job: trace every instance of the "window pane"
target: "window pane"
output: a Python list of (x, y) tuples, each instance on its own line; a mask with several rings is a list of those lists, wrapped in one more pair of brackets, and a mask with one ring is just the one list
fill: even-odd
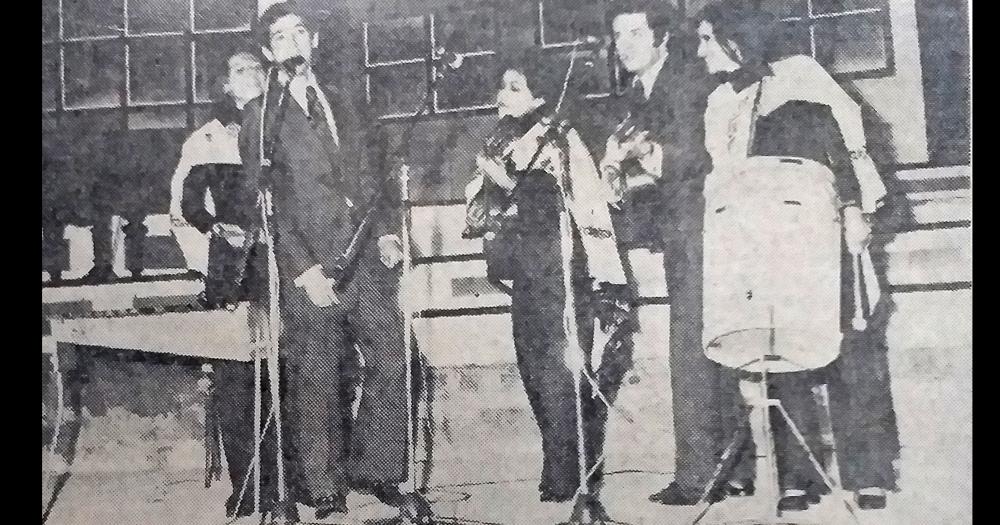
[(479, 51), (495, 50), (498, 43), (497, 35), (498, 29), (495, 11), (490, 8), (481, 8), (477, 10), (464, 9), (460, 12), (453, 8), (450, 12), (442, 13), (435, 17), (434, 24), (436, 46), (445, 48), (447, 51), (459, 53)]
[(195, 100), (200, 101), (211, 101), (213, 85), (221, 76), (227, 73), (227, 59), (237, 52), (251, 50), (249, 38), (244, 35), (208, 35), (200, 36), (195, 43)]
[(862, 9), (885, 8), (885, 0), (812, 0), (813, 14), (838, 13)]
[[(608, 94), (611, 89), (611, 73), (608, 66), (607, 48), (602, 49), (578, 49), (570, 79), (571, 85), (569, 89), (575, 89), (580, 95), (587, 95)], [(553, 78), (561, 86), (569, 66), (570, 48), (552, 53), (551, 58), (552, 67), (556, 73)]]
[(65, 65), (66, 103), (67, 107), (99, 107), (116, 106), (120, 104), (120, 90), (123, 77), (123, 57), (124, 49), (121, 43), (114, 41), (71, 43), (65, 45)]
[(368, 25), (368, 32), (366, 56), (368, 63), (407, 59), (422, 58), (426, 53), (429, 45), (425, 29), (423, 17), (411, 17), (409, 18), (385, 21), (374, 23)]
[(130, 102), (138, 103), (185, 101), (184, 81), (185, 77), (185, 60), (187, 56), (187, 46), (182, 38), (151, 38), (136, 40), (130, 47)]
[(134, 108), (129, 110), (128, 121), (128, 129), (150, 129), (183, 128), (186, 126), (186, 112), (184, 107), (145, 107), (143, 108)]
[(459, 69), (448, 72), (437, 84), (438, 96), (437, 100), (439, 109), (451, 109), (495, 104), (497, 88), (497, 59), (493, 56), (467, 57)]
[(252, 0), (195, 0), (195, 29), (199, 30), (212, 29), (226, 29), (248, 27), (256, 9), (256, 2)]
[(793, 22), (786, 22), (781, 25), (775, 39), (775, 47), (774, 58), (780, 58), (798, 54), (812, 55), (810, 40), (809, 25), (805, 20)]
[(543, 44), (549, 44), (572, 41), (586, 36), (601, 37), (606, 34), (604, 27), (604, 13), (607, 6), (599, 0), (545, 0), (543, 4)]
[(123, 0), (68, 0), (63, 3), (64, 15), (64, 26), (67, 37), (111, 35), (117, 34), (116, 28), (124, 28), (124, 18)]
[(129, 30), (130, 34), (173, 31), (182, 31), (188, 26), (189, 6), (188, 0), (130, 0), (128, 4)]
[(194, 125), (195, 129), (199, 128), (214, 118), (213, 108), (204, 106), (193, 107)]
[(42, 39), (54, 39), (58, 37), (58, 0), (42, 0)]
[(59, 55), (58, 46), (54, 44), (43, 45), (42, 52), (42, 109), (53, 109), (57, 106), (59, 83)]
[(370, 73), (370, 85), (371, 101), (378, 115), (383, 115), (415, 112), (426, 92), (426, 82), (425, 65), (421, 63), (375, 68)]
[(804, 17), (808, 16), (808, 9), (807, 0), (765, 0), (760, 3), (762, 9), (775, 15), (781, 18)]
[(856, 15), (820, 20), (815, 25), (816, 59), (834, 73), (852, 73), (877, 70), (888, 66), (889, 54), (887, 35), (888, 22), (884, 12), (871, 15)]

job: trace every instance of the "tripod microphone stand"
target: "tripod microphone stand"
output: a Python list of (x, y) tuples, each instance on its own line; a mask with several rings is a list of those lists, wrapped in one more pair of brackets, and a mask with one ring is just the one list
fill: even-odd
[[(728, 524), (765, 525), (804, 525), (805, 522), (783, 519), (777, 504), (781, 496), (774, 435), (770, 419), (772, 409), (776, 409), (795, 438), (797, 445), (803, 448), (812, 468), (816, 471), (826, 486), (835, 494), (838, 488), (837, 484), (826, 472), (810, 448), (805, 438), (779, 399), (770, 397), (768, 389), (768, 377), (777, 371), (775, 364), (786, 360), (776, 352), (776, 330), (774, 320), (774, 309), (771, 305), (767, 347), (763, 348), (761, 355), (736, 370), (758, 373), (760, 378), (740, 379), (740, 391), (751, 410), (748, 416), (752, 438), (757, 445), (756, 468), (758, 479), (763, 479), (762, 489), (752, 497), (760, 513), (758, 518), (722, 522)], [(740, 444), (742, 434), (738, 431), (720, 459), (712, 477), (706, 485), (698, 505), (696, 515), (690, 525), (699, 525), (713, 505), (709, 500), (709, 495), (718, 482), (724, 467)], [(854, 505), (844, 496), (843, 501), (850, 519), (856, 524), (860, 524)]]

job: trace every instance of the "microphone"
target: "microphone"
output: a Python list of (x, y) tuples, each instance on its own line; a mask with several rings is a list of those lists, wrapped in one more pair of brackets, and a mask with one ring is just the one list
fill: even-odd
[(453, 71), (459, 69), (464, 62), (464, 57), (462, 54), (449, 51), (444, 47), (439, 47), (436, 51), (436, 61), (441, 72), (448, 71)]
[(281, 62), (280, 66), (285, 69), (286, 72), (293, 76), (295, 75), (297, 67), (305, 63), (305, 59), (300, 55), (296, 55), (285, 60)]
[(464, 55), (453, 50), (459, 49), (468, 49), (468, 39), (465, 31), (461, 29), (457, 29), (452, 32), (444, 42), (444, 43), (435, 50), (434, 59), (437, 66), (437, 73), (439, 80), (445, 73), (460, 69), (464, 62)]
[(596, 45), (602, 43), (602, 41), (600, 38), (590, 35), (585, 35), (569, 43), (572, 45)]

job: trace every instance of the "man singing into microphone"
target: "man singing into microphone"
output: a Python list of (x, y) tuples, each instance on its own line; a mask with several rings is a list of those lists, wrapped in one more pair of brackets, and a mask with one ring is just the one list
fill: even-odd
[[(403, 499), (396, 485), (407, 477), (407, 397), (402, 321), (397, 299), (402, 248), (396, 233), (398, 193), (380, 198), (382, 208), (367, 245), (346, 285), (335, 288), (334, 273), (355, 231), (357, 221), (379, 186), (385, 141), (359, 118), (349, 98), (315, 77), (312, 59), (318, 39), (293, 1), (272, 4), (258, 19), (255, 32), (266, 58), (275, 63), (265, 96), (248, 104), (240, 137), (241, 156), (248, 172), (260, 182), (265, 229), (272, 240), (277, 272), (281, 335), (278, 343), (288, 382), (289, 454), (293, 460), (294, 498), (299, 502), (315, 508), (317, 520), (347, 510), (346, 495), (349, 489), (371, 492), (386, 504), (400, 506)], [(363, 390), (357, 415), (352, 417), (349, 392), (356, 386), (350, 373), (356, 355), (355, 344), (364, 358)]]

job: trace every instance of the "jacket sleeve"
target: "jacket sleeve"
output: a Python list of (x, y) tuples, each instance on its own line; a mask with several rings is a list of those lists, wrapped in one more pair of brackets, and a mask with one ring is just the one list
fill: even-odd
[(380, 195), (377, 201), (378, 210), (377, 220), (373, 226), (373, 236), (399, 235), (401, 227), (400, 215), (402, 206), (400, 185), (395, 173), (389, 173), (390, 164), (388, 160), (388, 137), (384, 127), (377, 125), (371, 127), (366, 134), (365, 154), (366, 162), (365, 169), (361, 172), (366, 174), (365, 179), (370, 185), (369, 194)]
[(779, 96), (823, 104), (828, 106), (836, 123), (844, 145), (849, 153), (849, 158), (858, 184), (860, 200), (859, 204), (865, 212), (874, 212), (880, 205), (887, 192), (884, 183), (867, 151), (861, 108), (814, 58), (802, 55), (791, 57), (775, 64), (776, 71), (783, 80), (778, 84)]
[(205, 198), (213, 166), (203, 164), (192, 167), (183, 181), (183, 188), (181, 203), (182, 216), (187, 222), (203, 233), (208, 233), (216, 221), (214, 215), (207, 210), (205, 204)]

